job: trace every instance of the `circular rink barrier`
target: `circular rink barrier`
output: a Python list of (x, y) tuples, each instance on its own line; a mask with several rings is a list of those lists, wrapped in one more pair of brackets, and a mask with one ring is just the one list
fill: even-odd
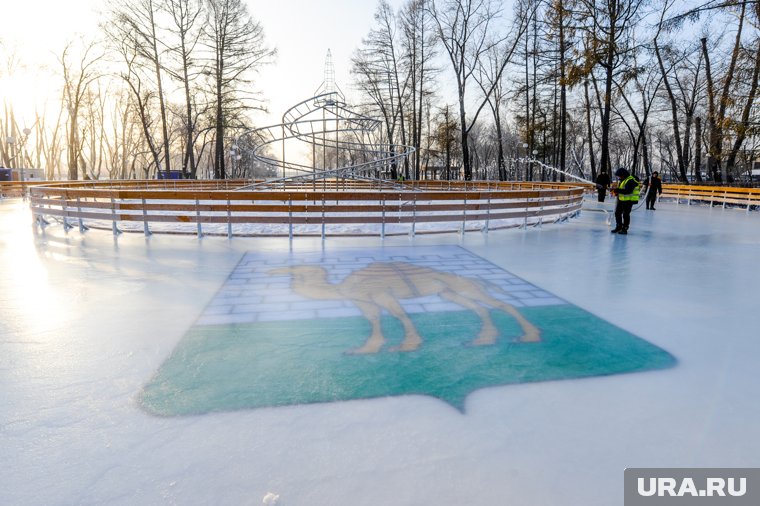
[(294, 181), (272, 187), (251, 188), (251, 180), (143, 180), (121, 181), (69, 181), (29, 187), (31, 209), (36, 223), (42, 227), (59, 220), (66, 230), (77, 226), (82, 232), (89, 228), (110, 229), (115, 233), (127, 232), (241, 236), (306, 236), (367, 235), (378, 236), (406, 234), (481, 231), (535, 225), (566, 220), (581, 210), (584, 186), (567, 183), (535, 183), (472, 181), (409, 181), (384, 185), (355, 179), (322, 179), (308, 182)]

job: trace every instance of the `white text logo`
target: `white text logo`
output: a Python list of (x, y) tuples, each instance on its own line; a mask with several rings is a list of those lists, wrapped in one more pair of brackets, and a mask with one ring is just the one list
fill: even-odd
[(657, 496), (662, 497), (666, 496), (679, 497), (689, 496), (696, 497), (724, 497), (728, 496), (739, 497), (746, 494), (746, 478), (705, 478), (704, 488), (699, 488), (693, 478), (684, 478), (680, 480), (673, 478), (645, 478), (639, 477), (637, 487), (639, 495), (646, 497)]

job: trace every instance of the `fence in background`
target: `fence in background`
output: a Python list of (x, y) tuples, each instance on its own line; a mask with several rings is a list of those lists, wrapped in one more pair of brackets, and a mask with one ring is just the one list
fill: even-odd
[(748, 213), (753, 206), (760, 206), (760, 188), (720, 187), (722, 186), (704, 186), (684, 185), (664, 184), (661, 197), (672, 198), (679, 204), (684, 203), (690, 204), (694, 202), (710, 203), (711, 205), (720, 204), (724, 209), (727, 205), (736, 206), (744, 206)]
[(52, 218), (60, 220), (66, 228), (111, 228), (115, 234), (125, 231), (141, 231), (147, 235), (154, 232), (232, 235), (381, 235), (481, 230), (541, 224), (545, 222), (563, 220), (580, 211), (584, 188), (574, 184), (540, 183), (437, 181), (411, 181), (383, 186), (354, 180), (320, 180), (252, 190), (235, 189), (250, 186), (250, 180), (139, 180), (135, 181), (72, 181), (29, 186), (30, 204), (35, 220), (42, 226)]

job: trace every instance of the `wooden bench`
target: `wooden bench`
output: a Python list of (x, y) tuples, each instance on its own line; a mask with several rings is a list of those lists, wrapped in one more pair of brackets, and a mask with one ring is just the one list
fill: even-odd
[(705, 202), (713, 204), (720, 204), (725, 208), (726, 204), (745, 206), (748, 212), (751, 207), (760, 205), (760, 188), (748, 188), (713, 186), (706, 186), (686, 185), (664, 184), (661, 197), (672, 198), (679, 204), (683, 199), (689, 203), (694, 202)]

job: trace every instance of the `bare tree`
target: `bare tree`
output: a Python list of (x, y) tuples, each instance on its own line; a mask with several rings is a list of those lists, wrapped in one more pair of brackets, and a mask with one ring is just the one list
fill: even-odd
[(480, 63), (475, 79), (485, 95), (493, 87), (493, 91), (488, 97), (487, 102), (492, 112), (496, 145), (496, 159), (498, 179), (502, 181), (506, 180), (506, 165), (505, 161), (503, 135), (504, 125), (502, 117), (502, 109), (507, 99), (508, 93), (505, 87), (499, 67), (502, 61), (501, 48), (493, 46)]
[(630, 124), (625, 114), (619, 112), (619, 116), (629, 129), (631, 134), (633, 149), (632, 172), (635, 174), (639, 166), (639, 159), (643, 160), (644, 171), (647, 177), (651, 174), (651, 166), (648, 142), (648, 125), (651, 112), (659, 89), (663, 81), (663, 77), (658, 68), (648, 64), (652, 60), (640, 62), (639, 52), (635, 52), (632, 57), (631, 66), (627, 72), (618, 79), (613, 80), (621, 98), (624, 102), (633, 121), (633, 125)]
[[(760, 56), (758, 52), (760, 21), (760, 3), (752, 0), (708, 0), (665, 21), (666, 29), (675, 30), (681, 28), (688, 21), (698, 20), (705, 14), (711, 15), (726, 14), (736, 20), (727, 26), (735, 27), (735, 37), (727, 59), (727, 63), (715, 65), (712, 52), (720, 51), (719, 43), (704, 36), (700, 41), (704, 63), (704, 70), (707, 87), (707, 168), (714, 180), (726, 180), (729, 176), (739, 151), (750, 129), (749, 121), (757, 90), (757, 82), (760, 72)], [(725, 164), (723, 162), (724, 144), (729, 138), (732, 130), (736, 135)], [(747, 31), (753, 36), (750, 46), (746, 47), (744, 41)]]
[(139, 80), (141, 88), (146, 87), (146, 78), (151, 80), (151, 90), (145, 91), (157, 100), (160, 119), (161, 140), (160, 145), (163, 152), (163, 168), (161, 164), (161, 160), (153, 156), (159, 171), (169, 171), (171, 167), (169, 128), (163, 78), (163, 62), (165, 50), (161, 40), (161, 30), (156, 19), (159, 12), (159, 3), (155, 0), (128, 0), (118, 3), (114, 0), (109, 6), (111, 22), (103, 27), (114, 46), (121, 47), (122, 56), (127, 52), (127, 64), (131, 67), (129, 71), (133, 78)]
[[(12, 99), (13, 98), (3, 93), (3, 117), (0, 126), (0, 133), (2, 136), (0, 142), (0, 162), (5, 167), (14, 167), (18, 163), (15, 142), (22, 131), (16, 121)], [(0, 70), (0, 76), (6, 75), (8, 79), (13, 78), (23, 67), (22, 62), (15, 48), (6, 46), (0, 39), (0, 48), (3, 59), (3, 66)], [(6, 142), (6, 139), (14, 139), (14, 142)]]
[(204, 70), (199, 66), (196, 51), (199, 40), (203, 33), (201, 26), (203, 7), (201, 0), (165, 0), (163, 7), (168, 13), (171, 21), (168, 31), (175, 37), (168, 45), (168, 51), (172, 61), (166, 67), (170, 75), (182, 85), (185, 102), (182, 114), (184, 146), (181, 165), (183, 177), (195, 178), (197, 171), (195, 152), (196, 129), (198, 118), (197, 106), (194, 99), (193, 83)]
[[(674, 147), (680, 181), (686, 182), (690, 161), (690, 148), (691, 128), (699, 101), (704, 87), (700, 76), (703, 63), (702, 54), (698, 45), (688, 44), (683, 48), (683, 42), (671, 43), (661, 46), (659, 38), (662, 32), (664, 14), (671, 4), (670, 0), (666, 0), (656, 34), (653, 40), (653, 47), (660, 72), (662, 76), (665, 95), (671, 114), (671, 122), (674, 138)], [(699, 140), (695, 139), (695, 151), (699, 152)], [(699, 170), (696, 175), (698, 181), (702, 181)], [(683, 120), (683, 133), (680, 131)], [(681, 119), (682, 113), (685, 120)]]
[[(750, 119), (750, 115), (754, 105), (758, 89), (758, 82), (760, 78), (760, 37), (755, 37), (755, 44), (742, 53), (746, 62), (742, 67), (749, 83), (746, 97), (742, 97), (744, 101), (739, 121), (735, 121), (731, 123), (736, 135), (734, 141), (726, 161), (726, 166), (729, 170), (734, 167), (737, 156), (747, 136), (752, 131), (757, 129), (751, 129)], [(760, 3), (754, 3), (754, 12), (756, 19), (760, 20)]]
[(208, 52), (208, 65), (214, 101), (214, 129), (215, 133), (213, 166), (215, 179), (226, 179), (225, 160), (225, 134), (228, 128), (245, 128), (247, 120), (244, 114), (253, 109), (264, 110), (261, 102), (257, 99), (258, 95), (250, 90), (253, 84), (252, 75), (275, 56), (276, 52), (265, 44), (263, 27), (251, 17), (243, 0), (206, 0), (207, 10), (207, 36), (203, 38)]
[(75, 180), (79, 178), (79, 167), (82, 156), (82, 148), (84, 140), (80, 134), (80, 118), (91, 84), (101, 75), (96, 64), (104, 57), (94, 42), (83, 42), (80, 56), (76, 59), (76, 63), (72, 62), (73, 57), (72, 53), (76, 52), (73, 42), (69, 42), (64, 48), (59, 58), (63, 73), (63, 104), (68, 114), (67, 131), (67, 137), (68, 179)]
[(427, 5), (431, 0), (410, 0), (403, 9), (401, 13), (401, 24), (403, 36), (402, 43), (405, 53), (405, 59), (409, 69), (412, 108), (410, 125), (412, 138), (412, 144), (415, 149), (414, 158), (414, 179), (420, 179), (423, 120), (426, 97), (433, 95), (431, 89), (433, 80), (439, 70), (433, 66), (433, 61), (436, 55), (435, 46), (435, 34)]
[[(410, 67), (402, 65), (401, 46), (399, 42), (396, 16), (388, 2), (380, 0), (374, 17), (376, 26), (370, 32), (352, 58), (352, 70), (359, 88), (371, 101), (383, 117), (388, 142), (392, 145), (398, 144), (407, 145), (406, 117), (405, 110), (411, 80)], [(404, 176), (409, 177), (408, 158), (404, 158)], [(397, 174), (392, 173), (391, 177), (396, 178)]]
[(564, 172), (566, 168), (567, 138), (567, 98), (568, 88), (572, 85), (577, 84), (577, 79), (572, 79), (568, 71), (569, 64), (568, 59), (575, 32), (573, 25), (572, 10), (575, 6), (575, 0), (551, 0), (549, 4), (548, 20), (552, 38), (556, 40), (556, 45), (559, 73), (560, 102), (559, 119), (560, 124), (558, 165), (562, 173), (562, 178), (564, 182)]
[(459, 166), (452, 166), (452, 159), (458, 159), (461, 155), (461, 146), (457, 132), (461, 131), (448, 104), (439, 110), (436, 116), (432, 132), (432, 144), (435, 150), (437, 159), (443, 162), (439, 167), (443, 173), (441, 179), (451, 180), (452, 179), (459, 179)]
[(459, 106), (460, 133), (464, 172), (464, 178), (468, 180), (472, 179), (472, 171), (468, 141), (469, 133), (477, 121), (479, 114), (486, 105), (496, 86), (496, 80), (476, 103), (473, 114), (468, 118), (467, 107), (469, 98), (467, 94), (468, 86), (482, 59), (492, 47), (506, 45), (507, 49), (502, 52), (503, 57), (497, 66), (497, 75), (499, 79), (510, 60), (527, 24), (527, 17), (520, 12), (516, 17), (510, 35), (500, 34), (497, 30), (497, 22), (501, 13), (499, 2), (495, 0), (441, 0), (442, 5), (439, 9), (434, 1), (430, 3), (431, 13), (435, 22), (440, 42), (443, 46), (455, 76)]
[(144, 148), (139, 151), (149, 153), (151, 160), (149, 166), (154, 166), (157, 170), (161, 170), (162, 160), (160, 137), (156, 133), (153, 104), (157, 95), (150, 85), (150, 80), (145, 76), (141, 65), (137, 63), (138, 58), (137, 49), (132, 38), (117, 39), (111, 34), (110, 40), (113, 46), (114, 52), (123, 60), (119, 63), (123, 66), (118, 74), (132, 95), (132, 99), (127, 102), (129, 108), (124, 111), (132, 111), (139, 120), (140, 129), (144, 140)]
[(613, 86), (614, 76), (625, 68), (625, 61), (632, 49), (631, 34), (640, 19), (641, 8), (645, 0), (579, 0), (583, 8), (577, 13), (585, 22), (584, 27), (590, 43), (587, 48), (586, 59), (590, 61), (587, 67), (591, 70), (598, 65), (603, 70), (603, 103), (601, 109), (601, 146), (600, 169), (611, 169), (609, 148), (610, 136), (610, 115), (612, 108)]

